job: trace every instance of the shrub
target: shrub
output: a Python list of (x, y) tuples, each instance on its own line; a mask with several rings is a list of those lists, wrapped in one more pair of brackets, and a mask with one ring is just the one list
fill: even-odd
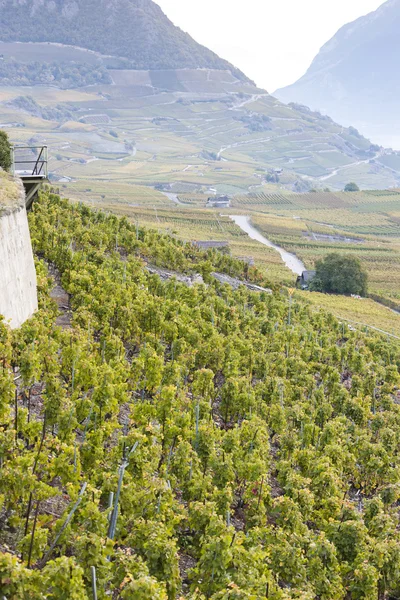
[(354, 182), (351, 182), (347, 184), (344, 189), (345, 192), (356, 192), (360, 191), (360, 189), (358, 185)]
[(6, 171), (10, 170), (12, 164), (11, 153), (11, 145), (7, 133), (1, 130), (0, 131), (0, 167)]

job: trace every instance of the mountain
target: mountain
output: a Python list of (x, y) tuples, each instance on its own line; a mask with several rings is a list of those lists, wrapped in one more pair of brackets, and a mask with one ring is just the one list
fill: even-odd
[(400, 135), (400, 130), (393, 132), (393, 125), (398, 119), (398, 99), (400, 91), (400, 76), (398, 70), (398, 63), (400, 56), (400, 38), (398, 34), (400, 27), (400, 0), (389, 0), (374, 12), (342, 27), (330, 41), (324, 45), (304, 76), (292, 85), (276, 91), (274, 95), (284, 102), (295, 101), (320, 110), (342, 123), (357, 126), (362, 132), (384, 144), (390, 136)]
[(129, 59), (128, 66), (137, 69), (209, 68), (232, 71), (242, 80), (247, 79), (240, 71), (208, 49), (195, 42), (189, 35), (177, 27), (168, 19), (159, 6), (151, 0), (71, 0), (0, 0), (1, 40), (8, 42), (54, 42), (86, 48), (103, 54)]
[(168, 19), (157, 4), (149, 0), (0, 0), (0, 125), (8, 130), (14, 143), (24, 144), (28, 140), (48, 145), (57, 160), (49, 164), (52, 181), (73, 183), (75, 192), (104, 195), (103, 185), (110, 184), (111, 193), (137, 203), (136, 185), (178, 192), (234, 194), (263, 189), (276, 184), (300, 192), (315, 188), (342, 189), (350, 181), (356, 181), (361, 188), (400, 187), (400, 156), (384, 150), (352, 128), (343, 127), (328, 117), (297, 103), (287, 106), (256, 86), (233, 66), (196, 42)]

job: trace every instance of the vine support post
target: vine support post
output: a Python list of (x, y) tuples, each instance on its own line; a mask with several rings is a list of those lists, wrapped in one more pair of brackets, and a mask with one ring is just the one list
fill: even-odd
[(130, 451), (127, 457), (123, 461), (121, 465), (120, 470), (117, 492), (115, 497), (114, 508), (111, 516), (108, 536), (112, 541), (114, 538), (116, 529), (118, 514), (118, 506), (122, 485), (124, 474), (127, 467), (129, 463), (129, 459), (136, 449), (139, 443), (140, 442), (136, 442)]
[(16, 385), (15, 392), (15, 398), (14, 396), (15, 404), (15, 416), (14, 414), (15, 419), (14, 423), (15, 433), (15, 445), (17, 445), (18, 439), (18, 389)]
[(195, 442), (196, 450), (198, 446), (199, 430), (199, 420), (200, 408), (199, 401), (196, 406), (195, 412), (196, 424), (196, 433)]
[(37, 520), (39, 511), (40, 502), (41, 501), (37, 500), (34, 518), (33, 528), (32, 528), (30, 544), (29, 549), (27, 567), (30, 568), (31, 566), (31, 560), (33, 547), (36, 528), (37, 524)]
[(43, 558), (41, 562), (41, 568), (46, 564), (58, 542), (63, 533), (71, 521), (74, 514), (79, 506), (81, 502), (87, 486), (87, 481), (82, 486), (78, 498), (67, 517), (63, 525), (59, 531), (54, 541), (51, 545), (49, 549)]
[(292, 308), (292, 302), (293, 296), (295, 289), (290, 287), (288, 292), (289, 294), (289, 304), (288, 321), (288, 325), (291, 326)]
[(264, 482), (264, 476), (263, 476), (261, 481), (258, 498), (257, 507), (257, 511), (258, 511), (260, 506), (262, 494)]
[(98, 600), (97, 591), (97, 585), (96, 568), (93, 566), (91, 566), (91, 574), (92, 586), (92, 590), (93, 600)]
[[(108, 509), (111, 509), (113, 505), (114, 496), (114, 492), (110, 492), (109, 497), (108, 505)], [(110, 512), (108, 516), (108, 521), (110, 522), (112, 514), (112, 512)]]

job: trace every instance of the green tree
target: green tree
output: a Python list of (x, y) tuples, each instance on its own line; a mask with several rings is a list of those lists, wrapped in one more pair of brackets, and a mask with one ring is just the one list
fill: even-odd
[(316, 267), (316, 275), (311, 284), (311, 289), (315, 291), (347, 295), (354, 294), (365, 296), (367, 292), (368, 277), (360, 262), (357, 258), (347, 255), (342, 255), (335, 253), (330, 253), (324, 259), (317, 262)]
[(3, 170), (8, 171), (10, 170), (12, 164), (11, 155), (11, 145), (7, 133), (1, 130), (0, 131), (0, 166)]
[(358, 185), (354, 182), (350, 182), (345, 186), (344, 191), (347, 192), (356, 192), (360, 191), (360, 189)]

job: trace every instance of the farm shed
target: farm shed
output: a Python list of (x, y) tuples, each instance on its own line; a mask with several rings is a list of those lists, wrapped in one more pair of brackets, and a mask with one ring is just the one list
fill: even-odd
[(297, 286), (303, 289), (308, 289), (309, 285), (314, 278), (316, 274), (316, 271), (311, 270), (309, 271), (303, 271), (303, 272), (297, 279)]

